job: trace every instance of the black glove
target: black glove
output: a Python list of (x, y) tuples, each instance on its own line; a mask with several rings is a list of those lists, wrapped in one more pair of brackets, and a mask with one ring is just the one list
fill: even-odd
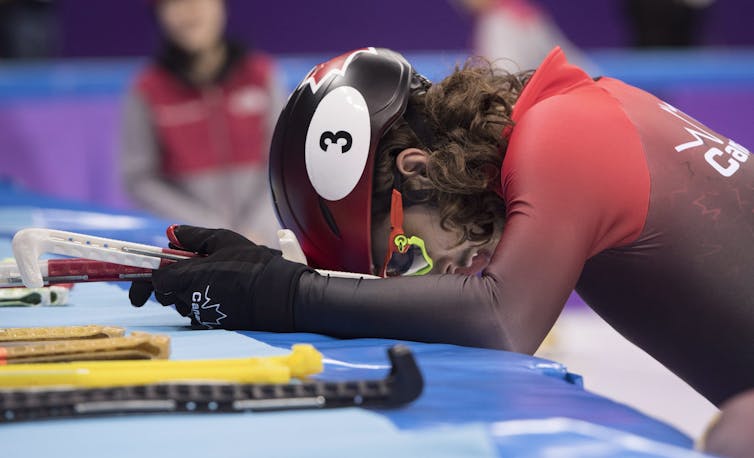
[(189, 316), (195, 326), (214, 328), (260, 330), (284, 332), (294, 330), (292, 307), (295, 291), (301, 274), (310, 269), (304, 265), (284, 260), (279, 251), (257, 245), (235, 232), (221, 229), (207, 229), (188, 226), (179, 226), (174, 229), (175, 240), (170, 247), (195, 252), (203, 256), (176, 262), (153, 271), (152, 282), (134, 282), (129, 292), (129, 297), (133, 305), (140, 306), (146, 302), (153, 288), (157, 300), (164, 305), (174, 304), (181, 315)]
[[(193, 252), (206, 255), (210, 247), (213, 251), (237, 245), (242, 246), (254, 245), (253, 243), (238, 233), (228, 230), (215, 230), (198, 228), (191, 226), (172, 225), (166, 230), (169, 241), (169, 247), (173, 249)], [(129, 298), (132, 305), (139, 308), (144, 305), (154, 291), (153, 284), (151, 280), (133, 282), (129, 290)], [(179, 310), (183, 316), (187, 316), (190, 306), (185, 313)], [(198, 247), (193, 249), (188, 247)]]

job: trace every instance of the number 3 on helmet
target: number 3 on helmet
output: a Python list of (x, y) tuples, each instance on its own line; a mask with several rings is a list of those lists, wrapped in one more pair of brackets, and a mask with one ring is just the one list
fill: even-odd
[[(281, 224), (295, 233), (310, 264), (316, 268), (373, 274), (375, 264), (371, 252), (371, 201), (375, 156), (380, 139), (395, 121), (405, 112), (412, 89), (417, 87), (417, 80), (425, 81), (400, 54), (387, 49), (365, 48), (355, 50), (315, 66), (290, 97), (277, 122), (270, 151), (270, 179), (276, 211)], [(416, 237), (407, 237), (405, 249), (391, 250), (388, 256), (394, 258), (391, 269), (397, 269), (402, 273), (426, 273), (432, 262), (422, 244), (417, 243)], [(381, 274), (390, 275), (383, 267)]]

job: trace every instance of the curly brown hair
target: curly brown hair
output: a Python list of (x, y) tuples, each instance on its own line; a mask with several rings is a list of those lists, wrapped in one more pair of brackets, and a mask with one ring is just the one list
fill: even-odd
[[(514, 125), (511, 116), (513, 106), (533, 72), (511, 74), (495, 68), (486, 59), (472, 58), (439, 83), (433, 85), (424, 93), (412, 96), (409, 102), (415, 110), (423, 115), (435, 138), (434, 144), (424, 146), (403, 118), (398, 119), (383, 137), (378, 148), (374, 174), (372, 216), (375, 221), (389, 212), (389, 196), (393, 186), (396, 155), (408, 148), (419, 148), (427, 151), (429, 158), (424, 181), (418, 177), (409, 177), (402, 184), (404, 195), (411, 201), (429, 204), (438, 208), (441, 216), (441, 224), (444, 229), (461, 229), (462, 235), (458, 243), (468, 240), (485, 244), (492, 237), (496, 222), (500, 223), (504, 210), (504, 202), (494, 191), (500, 184), (500, 171), (507, 143), (502, 134), (505, 128)], [(431, 184), (429, 190), (424, 184), (428, 179)]]

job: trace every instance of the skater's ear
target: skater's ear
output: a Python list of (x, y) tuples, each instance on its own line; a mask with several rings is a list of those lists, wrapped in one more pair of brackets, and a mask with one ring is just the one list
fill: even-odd
[(396, 166), (398, 171), (406, 178), (415, 177), (420, 177), (426, 179), (426, 171), (429, 160), (429, 156), (427, 152), (417, 148), (407, 148), (400, 152), (396, 157)]

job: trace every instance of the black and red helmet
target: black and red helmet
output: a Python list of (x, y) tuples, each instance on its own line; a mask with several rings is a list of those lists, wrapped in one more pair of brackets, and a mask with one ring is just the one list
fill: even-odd
[(429, 82), (415, 72), (403, 56), (391, 50), (371, 47), (351, 51), (314, 67), (290, 97), (278, 120), (272, 141), (270, 157), (270, 181), (277, 214), (282, 226), (293, 231), (299, 240), (310, 265), (318, 268), (372, 274), (371, 235), (372, 184), (376, 151), (381, 138), (394, 122), (405, 113), (412, 91), (426, 88)]

